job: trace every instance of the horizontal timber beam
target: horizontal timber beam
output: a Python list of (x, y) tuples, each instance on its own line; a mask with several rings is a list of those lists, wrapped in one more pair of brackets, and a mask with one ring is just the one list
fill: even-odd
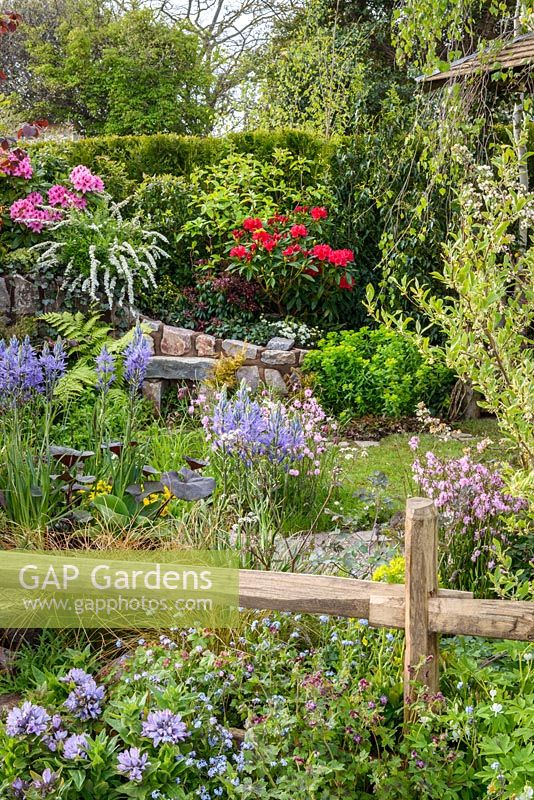
[[(405, 625), (404, 585), (358, 580), (333, 576), (249, 570), (240, 570), (240, 606), (248, 608), (331, 615), (368, 620), (371, 626), (403, 629)], [(534, 640), (534, 603), (514, 601), (473, 599), (472, 593), (439, 589), (436, 597), (429, 597), (429, 628), (432, 632), (453, 635), (467, 635), (528, 641)]]

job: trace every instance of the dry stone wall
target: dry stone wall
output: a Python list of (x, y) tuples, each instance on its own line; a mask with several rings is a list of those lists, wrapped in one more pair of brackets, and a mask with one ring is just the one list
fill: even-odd
[(33, 316), (38, 313), (40, 301), (39, 290), (34, 284), (22, 276), (18, 275), (11, 275), (9, 276), (0, 277), (0, 321), (4, 323), (13, 322), (25, 316)]
[(166, 325), (158, 321), (143, 319), (151, 328), (149, 335), (153, 355), (149, 364), (145, 386), (145, 394), (159, 407), (162, 395), (169, 382), (200, 381), (208, 379), (216, 361), (225, 356), (235, 356), (243, 353), (246, 359), (236, 373), (238, 380), (243, 380), (254, 389), (263, 384), (287, 394), (287, 378), (301, 365), (307, 350), (295, 347), (293, 340), (275, 336), (265, 347), (238, 340), (224, 339), (183, 328)]

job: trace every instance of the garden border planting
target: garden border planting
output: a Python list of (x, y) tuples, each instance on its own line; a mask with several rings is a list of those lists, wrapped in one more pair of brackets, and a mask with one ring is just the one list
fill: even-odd
[(437, 511), (433, 500), (415, 497), (407, 499), (405, 523), (406, 532), (405, 545), (406, 573), (404, 586), (329, 576), (240, 570), (240, 605), (248, 608), (333, 615), (366, 619), (371, 627), (404, 628), (406, 639), (404, 673), (405, 718), (409, 718), (414, 681), (428, 686), (429, 695), (435, 695), (439, 689), (439, 634), (476, 636), (524, 641), (534, 641), (534, 602), (474, 599), (471, 593), (438, 589), (437, 565), (438, 537)]

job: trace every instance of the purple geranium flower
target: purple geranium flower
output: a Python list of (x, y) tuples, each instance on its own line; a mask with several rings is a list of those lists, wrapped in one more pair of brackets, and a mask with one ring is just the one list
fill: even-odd
[(140, 388), (144, 380), (149, 361), (152, 355), (150, 346), (139, 324), (137, 324), (132, 341), (128, 345), (125, 349), (124, 354), (124, 375), (126, 382), (130, 385), (132, 393), (136, 393)]
[(20, 707), (15, 707), (9, 712), (6, 723), (6, 731), (9, 736), (26, 735), (30, 734), (41, 735), (46, 731), (49, 722), (51, 718), (44, 708), (27, 701)]
[(64, 757), (69, 760), (72, 760), (79, 757), (82, 758), (87, 758), (87, 738), (86, 734), (82, 734), (78, 735), (74, 734), (67, 738), (64, 743), (63, 752)]
[(184, 741), (189, 734), (185, 724), (182, 720), (181, 715), (173, 713), (168, 709), (154, 711), (149, 713), (147, 719), (143, 724), (142, 731), (142, 735), (153, 740), (154, 747), (162, 743), (170, 743), (174, 744)]
[(118, 771), (129, 778), (129, 780), (139, 782), (142, 780), (143, 772), (150, 764), (148, 760), (148, 755), (140, 752), (139, 748), (133, 747), (128, 750), (123, 751), (119, 753), (117, 758), (118, 762)]

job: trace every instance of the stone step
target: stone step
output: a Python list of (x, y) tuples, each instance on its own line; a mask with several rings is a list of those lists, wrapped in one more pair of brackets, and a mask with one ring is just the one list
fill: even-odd
[(201, 357), (189, 357), (153, 356), (149, 361), (146, 375), (147, 379), (180, 380), (202, 381), (209, 378), (216, 363), (213, 358)]

